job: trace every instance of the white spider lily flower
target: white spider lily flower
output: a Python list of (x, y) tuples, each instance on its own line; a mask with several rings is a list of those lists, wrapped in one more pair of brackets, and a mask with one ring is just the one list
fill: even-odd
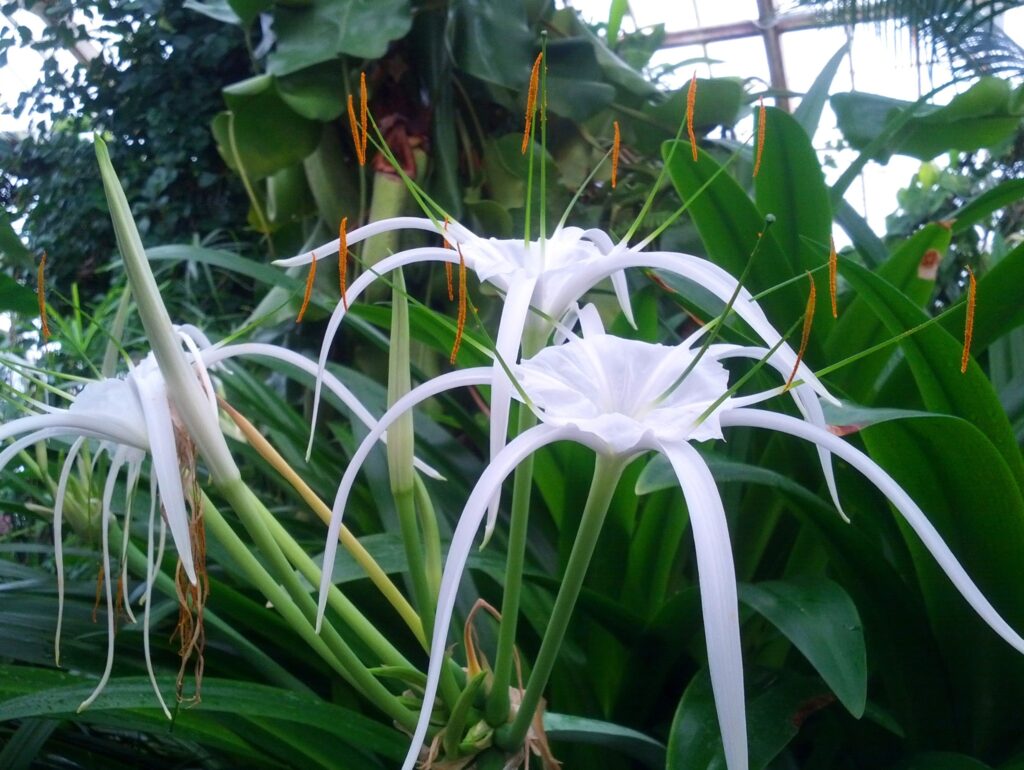
[[(494, 457), (470, 495), (453, 536), (440, 586), (423, 707), (404, 768), (412, 770), (425, 737), (436, 693), (459, 582), (493, 493), (522, 460), (543, 446), (561, 440), (574, 440), (602, 454), (627, 459), (649, 450), (664, 453), (677, 475), (689, 512), (695, 544), (709, 667), (728, 770), (746, 770), (748, 763), (744, 694), (736, 583), (731, 544), (722, 502), (711, 473), (691, 442), (723, 438), (722, 428), (735, 426), (768, 428), (809, 440), (823, 450), (837, 455), (864, 474), (904, 517), (969, 604), (1009, 644), (1024, 653), (1024, 640), (1004, 621), (966, 573), (923, 512), (884, 470), (866, 455), (817, 424), (821, 411), (806, 413), (807, 421), (750, 407), (785, 391), (781, 387), (750, 395), (722, 398), (728, 389), (729, 374), (720, 362), (731, 357), (765, 358), (766, 350), (712, 344), (680, 385), (678, 379), (698, 354), (691, 338), (676, 348), (608, 336), (593, 322), (593, 312), (581, 314), (585, 336), (543, 350), (512, 369), (541, 422), (513, 440)], [(486, 382), (489, 369), (477, 368), (446, 374), (418, 387), (390, 409), (357, 452), (341, 483), (328, 542), (329, 552), (354, 478), (377, 433), (406, 410), (449, 388)], [(322, 597), (331, 577), (325, 570)], [(802, 409), (811, 403), (797, 399)]]
[[(738, 288), (736, 279), (712, 262), (684, 253), (643, 251), (615, 243), (601, 230), (559, 226), (549, 238), (530, 242), (479, 237), (454, 221), (445, 226), (426, 218), (402, 217), (379, 221), (353, 231), (346, 239), (347, 247), (383, 232), (405, 229), (427, 231), (444, 238), (451, 248), (425, 247), (406, 250), (383, 259), (361, 274), (345, 292), (350, 303), (378, 278), (394, 269), (418, 262), (446, 262), (458, 264), (461, 256), (480, 281), (491, 284), (506, 296), (497, 331), (491, 385), (490, 449), (492, 458), (505, 446), (513, 387), (503, 369), (523, 355), (531, 355), (543, 345), (555, 322), (570, 312), (587, 292), (606, 279), (610, 279), (621, 309), (632, 325), (633, 320), (624, 271), (629, 268), (656, 268), (690, 280), (727, 302)], [(781, 339), (749, 292), (741, 288), (732, 310), (771, 348)], [(330, 318), (319, 356), (319, 369), (322, 376), (331, 345), (346, 311), (345, 303), (339, 302)], [(340, 242), (336, 239), (307, 254), (274, 262), (283, 267), (302, 265), (337, 254)], [(809, 404), (814, 391), (826, 399), (834, 400), (809, 369), (801, 364), (798, 377), (808, 386), (800, 397)], [(797, 362), (797, 354), (784, 342), (772, 355), (772, 364), (790, 370)], [(495, 523), (498, 491), (489, 509), (486, 531), (489, 538)], [(320, 388), (319, 376), (314, 397), (310, 448), (318, 412)], [(830, 489), (834, 488), (831, 465), (826, 452), (820, 454)]]

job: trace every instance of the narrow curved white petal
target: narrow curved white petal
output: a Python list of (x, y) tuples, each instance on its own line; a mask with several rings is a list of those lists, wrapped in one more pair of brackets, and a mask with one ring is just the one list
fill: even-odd
[(423, 401), (445, 391), (458, 387), (483, 384), (489, 381), (491, 374), (490, 368), (477, 367), (443, 374), (416, 387), (397, 400), (370, 432), (360, 445), (346, 468), (334, 500), (323, 560), (316, 621), (315, 628), (319, 633), (326, 607), (340, 531), (347, 499), (361, 466), (384, 431), (407, 411)]
[(748, 757), (742, 656), (735, 571), (729, 534), (722, 502), (713, 478), (705, 463), (695, 449), (687, 443), (661, 446), (678, 478), (689, 512), (695, 544), (702, 609), (710, 674), (728, 770), (748, 770)]
[(105, 597), (106, 601), (108, 641), (105, 668), (97, 685), (90, 695), (79, 706), (76, 712), (80, 713), (93, 703), (105, 687), (111, 674), (114, 654), (115, 630), (115, 620), (111, 581), (109, 531), (111, 515), (111, 500), (119, 471), (125, 461), (125, 449), (122, 447), (117, 450), (112, 457), (102, 496), (101, 534)]
[(193, 562), (189, 530), (189, 522), (181, 478), (172, 420), (165, 381), (159, 376), (132, 377), (142, 409), (147, 429), (153, 470), (157, 477), (159, 491), (173, 539), (184, 569), (191, 583), (195, 585), (197, 580)]
[[(637, 328), (631, 304), (626, 276), (624, 270), (619, 270), (609, 275), (620, 308), (632, 328)], [(602, 230), (592, 228), (584, 231), (583, 236), (592, 242), (606, 255), (612, 253), (616, 247), (608, 235)]]
[(572, 429), (540, 425), (530, 429), (514, 439), (492, 460), (476, 484), (459, 519), (446, 559), (438, 596), (423, 703), (410, 748), (403, 765), (403, 770), (413, 770), (426, 735), (436, 695), (447, 644), (447, 638), (459, 586), (473, 543), (495, 489), (499, 487), (519, 463), (534, 451), (546, 445), (576, 435)]
[[(827, 424), (822, 408), (816, 394), (809, 385), (803, 383), (790, 389), (797, 407), (805, 419), (821, 429), (825, 429)], [(816, 449), (832, 502), (843, 519), (849, 524), (850, 520), (843, 508), (839, 497), (831, 454), (823, 447), (817, 444)], [(747, 346), (723, 346), (715, 355), (720, 360), (733, 357), (743, 357), (762, 361), (768, 352), (767, 348)], [(791, 366), (785, 367), (780, 359), (772, 357), (766, 363), (774, 368), (784, 377), (788, 377), (792, 370)], [(762, 399), (755, 397), (746, 399), (740, 398), (733, 400), (733, 407), (750, 406)], [(773, 390), (769, 395), (776, 395)]]
[(149, 446), (142, 440), (145, 434), (136, 427), (128, 425), (111, 415), (105, 414), (101, 416), (69, 411), (60, 411), (55, 413), (25, 416), (0, 425), (0, 442), (13, 436), (36, 431), (55, 429), (54, 436), (60, 433), (81, 435), (120, 444), (127, 444), (144, 451)]
[[(197, 372), (210, 409), (210, 418), (215, 421), (219, 421), (219, 412), (216, 393), (211, 380), (199, 347), (191, 335), (179, 330), (179, 336), (191, 356), (191, 361)], [(203, 338), (209, 345), (209, 341), (203, 334)]]
[(160, 543), (159, 552), (162, 557), (166, 531), (162, 517), (156, 516), (156, 506), (157, 494), (155, 477), (151, 477), (150, 492), (151, 503), (148, 522), (147, 553), (147, 571), (144, 598), (143, 638), (144, 658), (149, 678), (154, 692), (167, 719), (171, 720), (172, 716), (164, 700), (158, 684), (152, 662), (150, 639), (150, 621), (153, 586), (159, 567), (154, 558), (154, 527), (156, 518), (160, 518)]
[(49, 428), (35, 431), (14, 441), (2, 451), (0, 451), (0, 471), (2, 471), (20, 452), (33, 445), (49, 438), (64, 435), (67, 431), (57, 428)]
[[(490, 455), (492, 459), (502, 450), (507, 438), (509, 416), (513, 387), (502, 364), (512, 369), (517, 361), (537, 279), (524, 279), (512, 283), (505, 298), (495, 343), (495, 360), (492, 366), (490, 416)], [(500, 503), (500, 486), (488, 508), (484, 542), (488, 542), (493, 532)]]
[(789, 416), (760, 410), (739, 410), (722, 415), (722, 425), (762, 428), (786, 433), (815, 443), (843, 459), (859, 471), (880, 490), (900, 513), (915, 532), (957, 589), (985, 622), (1009, 644), (1019, 651), (1024, 653), (1024, 640), (998, 613), (966, 572), (924, 513), (894, 479), (865, 454), (829, 432)]
[[(428, 218), (410, 217), (395, 217), (368, 224), (347, 234), (346, 240), (349, 247), (377, 234), (403, 229), (429, 231), (453, 243), (477, 239), (469, 230), (453, 221), (448, 222), (447, 231)], [(287, 267), (310, 264), (314, 255), (319, 260), (337, 254), (340, 244), (339, 239), (334, 239), (312, 251), (291, 258), (276, 260), (272, 264), (283, 267)]]
[[(370, 284), (383, 275), (400, 267), (415, 263), (432, 261), (458, 263), (460, 257), (455, 250), (434, 247), (425, 247), (404, 251), (381, 260), (361, 274), (346, 291), (346, 299), (349, 304), (353, 303)], [(311, 421), (310, 438), (306, 454), (308, 460), (311, 450), (318, 415), (322, 381), (326, 368), (326, 363), (334, 337), (347, 311), (344, 303), (339, 301), (331, 315), (323, 340), (318, 362)]]
[(85, 441), (85, 437), (80, 437), (73, 442), (64, 461), (58, 480), (55, 497), (53, 528), (55, 568), (57, 574), (58, 604), (57, 623), (54, 644), (55, 665), (60, 666), (60, 645), (65, 597), (65, 583), (62, 538), (63, 509), (70, 473), (80, 450)]
[[(573, 290), (578, 295), (585, 291), (584, 286), (591, 286), (603, 277), (627, 268), (652, 268), (661, 269), (687, 279), (705, 288), (727, 303), (737, 285), (736, 279), (723, 269), (711, 262), (691, 255), (669, 252), (639, 252), (628, 250), (612, 253), (600, 266), (600, 270), (592, 270), (579, 275), (580, 285), (576, 285)], [(782, 338), (746, 289), (741, 289), (733, 308), (734, 312), (750, 326), (770, 348)], [(820, 395), (832, 402), (838, 404), (835, 398), (828, 392), (809, 368), (802, 363), (797, 374)], [(797, 359), (796, 352), (784, 342), (772, 357), (780, 359), (782, 368), (792, 369)]]
[[(290, 365), (315, 377), (318, 375), (318, 367), (316, 363), (298, 353), (277, 345), (262, 343), (241, 343), (217, 348), (207, 348), (202, 351), (202, 357), (208, 366), (212, 366), (221, 361), (240, 356), (254, 356), (274, 359)], [(353, 393), (331, 372), (324, 370), (321, 375), (323, 384), (351, 411), (357, 419), (370, 429), (376, 426), (376, 420)], [(431, 466), (414, 456), (414, 467), (429, 477), (436, 480), (444, 480), (444, 476)], [(385, 433), (380, 439), (386, 445), (387, 437)]]

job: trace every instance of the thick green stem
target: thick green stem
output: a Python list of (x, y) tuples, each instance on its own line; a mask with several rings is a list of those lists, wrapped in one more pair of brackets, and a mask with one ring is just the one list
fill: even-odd
[[(341, 618), (343, 622), (357, 634), (374, 654), (378, 656), (382, 665), (412, 668), (412, 664), (395, 648), (342, 592), (338, 587), (332, 584), (329, 589), (328, 604)], [(291, 536), (280, 522), (264, 508), (260, 512), (261, 518), (269, 529), (288, 560), (297, 568), (311, 585), (318, 586), (321, 580), (321, 570), (303, 549)]]
[(625, 464), (624, 458), (616, 456), (598, 455), (591, 487), (582, 517), (579, 529), (537, 658), (518, 711), (512, 724), (499, 729), (495, 734), (495, 744), (506, 750), (511, 750), (521, 745), (529, 729), (562, 645), (567, 627), (580, 592), (614, 492)]
[[(281, 687), (299, 692), (312, 693), (309, 687), (295, 677), (277, 663), (252, 642), (219, 617), (215, 612), (206, 607), (203, 612), (204, 622), (224, 634), (236, 647), (240, 655), (262, 672), (268, 681)], [(139, 574), (144, 576), (148, 574), (147, 558), (143, 551), (128, 540), (127, 557), (130, 568)], [(154, 587), (171, 599), (177, 600), (177, 590), (173, 579), (164, 572), (155, 572)], [(111, 520), (111, 536), (115, 541), (122, 537), (122, 531), (116, 521)]]
[[(218, 485), (218, 489), (229, 502), (260, 550), (269, 561), (274, 575), (269, 585), (262, 581), (265, 595), (286, 618), (296, 632), (309, 642), (325, 660), (332, 662), (336, 670), (359, 691), (385, 713), (408, 730), (414, 729), (417, 716), (401, 704), (398, 698), (378, 681), (330, 624), (323, 624), (322, 635), (317, 635), (313, 625), (317, 612), (316, 603), (303, 586), (272, 535), (263, 525), (261, 510), (266, 508), (243, 481), (237, 479)], [(252, 555), (239, 540), (233, 549), (233, 555), (241, 557), (241, 550), (254, 562)], [(204, 498), (204, 505), (208, 506), (208, 524), (220, 516), (209, 501)], [(221, 531), (229, 537), (237, 538), (224, 521)]]

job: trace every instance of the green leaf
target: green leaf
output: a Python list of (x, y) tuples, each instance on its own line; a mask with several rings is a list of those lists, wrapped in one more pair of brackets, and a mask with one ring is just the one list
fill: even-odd
[(15, 231), (7, 212), (0, 210), (0, 260), (7, 266), (31, 267), (35, 261), (32, 254)]
[(457, 66), (466, 73), (485, 82), (511, 89), (526, 91), (535, 55), (533, 36), (527, 24), (523, 6), (517, 3), (496, 3), (489, 0), (460, 0), (453, 4), (452, 41), (452, 52)]
[(230, 111), (217, 114), (212, 123), (212, 129), (221, 155), (229, 167), (253, 180), (262, 178), (278, 170), (297, 164), (316, 149), (322, 131), (317, 123), (300, 116), (288, 106), (276, 89), (273, 78), (263, 75), (226, 87), (223, 92)]
[[(832, 221), (832, 213), (824, 178), (817, 154), (808, 135), (795, 119), (783, 110), (772, 107), (765, 110), (766, 131), (761, 166), (756, 181), (756, 204), (762, 215), (772, 214), (777, 218), (770, 231), (785, 254), (789, 254), (793, 267), (806, 271), (815, 270), (828, 262)], [(829, 293), (827, 271), (819, 271), (813, 274), (820, 300), (815, 307), (814, 328), (819, 337), (833, 327), (830, 304), (826, 299)]]
[[(1018, 106), (1012, 103), (1010, 83), (997, 77), (984, 77), (965, 92), (956, 96), (944, 107), (926, 106), (920, 109), (875, 157), (884, 162), (893, 154), (909, 155), (922, 160), (929, 160), (948, 150), (970, 151), (994, 146), (1010, 138), (1019, 126), (1021, 115)], [(852, 92), (832, 95), (831, 102), (839, 127), (847, 141), (856, 149), (864, 149), (886, 130), (886, 125), (911, 106), (909, 102), (864, 93)]]
[(863, 715), (867, 698), (867, 659), (862, 625), (855, 606), (844, 589), (828, 579), (817, 577), (812, 579), (761, 582), (756, 584), (741, 584), (739, 592), (740, 601), (751, 607), (777, 627), (810, 662), (855, 719)]
[(200, 0), (185, 0), (183, 7), (220, 22), (230, 24), (241, 25), (242, 21), (227, 0), (207, 0), (205, 3)]
[(341, 55), (367, 59), (383, 58), (391, 41), (404, 37), (411, 29), (412, 19), (409, 0), (313, 0), (307, 7), (278, 7), (275, 12), (274, 30), (277, 36), (277, 48), (267, 59), (267, 72), (278, 76), (290, 74), (310, 66), (331, 60)]
[[(690, 143), (681, 141), (676, 144), (667, 141), (662, 148), (672, 181), (682, 200), (689, 205), (688, 212), (697, 228), (709, 259), (737, 276), (742, 273), (765, 225), (765, 217), (739, 184), (727, 173), (714, 174), (722, 167), (710, 155), (700, 151), (696, 164), (692, 159)], [(746, 283), (747, 288), (756, 293), (774, 287), (798, 274), (796, 258), (782, 249), (773, 232), (769, 230), (764, 237)], [(759, 302), (778, 328), (788, 328), (804, 309), (806, 298), (806, 286), (794, 282), (766, 296)]]
[(985, 219), (994, 212), (1024, 199), (1024, 179), (1011, 179), (1002, 182), (978, 196), (964, 205), (949, 217), (952, 222), (952, 232), (959, 235)]
[(334, 59), (276, 78), (277, 90), (282, 100), (297, 114), (307, 119), (328, 122), (342, 115), (346, 110), (345, 92), (342, 86), (345, 76), (345, 69), (340, 59)]
[(10, 312), (24, 316), (32, 316), (39, 312), (38, 298), (33, 290), (21, 284), (5, 273), (0, 273), (0, 312)]
[(615, 96), (615, 88), (603, 81), (603, 73), (597, 61), (592, 43), (584, 38), (571, 38), (562, 40), (552, 40), (547, 47), (547, 63), (548, 67), (547, 82), (549, 108), (552, 113), (568, 118), (578, 123), (582, 123), (611, 104)]
[[(405, 739), (389, 727), (349, 710), (311, 696), (267, 686), (206, 677), (203, 682), (203, 697), (200, 709), (208, 713), (223, 713), (271, 719), (286, 723), (292, 722), (317, 727), (349, 746), (396, 759), (405, 755)], [(83, 678), (50, 671), (5, 665), (0, 667), (0, 692), (11, 694), (23, 692), (0, 703), (0, 721), (45, 716), (72, 715), (94, 687), (94, 682)], [(126, 677), (111, 680), (100, 697), (90, 708), (90, 712), (126, 709), (143, 709), (155, 711), (155, 701), (148, 677)]]
[[(782, 672), (760, 689), (748, 683), (747, 720), (750, 770), (763, 770), (797, 734), (806, 716), (827, 705), (833, 697), (819, 681)], [(670, 732), (666, 770), (726, 770), (725, 761), (709, 674), (705, 668), (692, 680), (679, 703)]]
[[(921, 507), (979, 588), (1014, 628), (1024, 628), (1024, 598), (1018, 588), (1022, 573), (1020, 555), (1024, 550), (1024, 498), (1004, 458), (990, 441), (991, 435), (964, 420), (946, 416), (934, 416), (880, 423), (860, 433), (872, 457), (883, 466)], [(949, 664), (955, 702), (966, 704), (963, 728), (971, 731), (972, 744), (981, 745), (994, 734), (1015, 730), (1014, 704), (1024, 682), (1024, 660), (981, 621), (953, 587), (917, 538), (900, 519), (901, 528), (907, 541), (936, 638)]]
[(545, 712), (543, 718), (545, 732), (550, 739), (607, 747), (633, 757), (651, 768), (663, 768), (665, 764), (666, 749), (664, 745), (650, 737), (632, 729), (604, 721), (557, 713)]
[(803, 129), (807, 135), (813, 135), (817, 129), (824, 106), (827, 102), (832, 83), (842, 61), (849, 49), (849, 42), (842, 45), (826, 64), (808, 90), (801, 99), (799, 104), (793, 114), (793, 118)]
[(20, 724), (0, 753), (0, 766), (9, 770), (28, 770), (45, 744), (52, 734), (61, 724), (59, 720), (41, 719), (27, 719)]
[[(961, 417), (981, 430), (997, 448), (1008, 466), (1019, 488), (1024, 488), (1024, 464), (1013, 431), (991, 383), (977, 364), (971, 362), (965, 374), (960, 373), (961, 343), (938, 325), (931, 325), (904, 339), (900, 343), (927, 410)], [(889, 283), (849, 260), (841, 259), (840, 264), (844, 276), (884, 323), (889, 333), (895, 335), (927, 321), (927, 315)]]
[(928, 752), (915, 755), (908, 763), (900, 766), (900, 770), (991, 770), (990, 766), (974, 758), (965, 755), (946, 752)]
[[(1024, 285), (1024, 244), (1020, 244), (1004, 257), (982, 277), (978, 281), (978, 298), (974, 323), (972, 350), (977, 353), (985, 349), (994, 341), (1010, 331), (1024, 324), (1024, 303), (1020, 303), (1020, 287)], [(962, 335), (966, 309), (961, 306), (942, 320), (941, 325), (952, 335)]]

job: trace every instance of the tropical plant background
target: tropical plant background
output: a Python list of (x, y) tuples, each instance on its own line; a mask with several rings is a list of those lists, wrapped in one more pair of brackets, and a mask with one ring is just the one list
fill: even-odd
[[(335, 238), (339, 227), (417, 211), (407, 186), (386, 163), (357, 164), (345, 105), (366, 72), (371, 114), (408, 176), (477, 233), (514, 238), (526, 221), (528, 178), (520, 147), (526, 87), (542, 35), (548, 43), (547, 212), (556, 222), (579, 188), (571, 222), (622, 235), (638, 217), (686, 114), (686, 88), (650, 61), (664, 42), (665, 28), (629, 26), (627, 3), (614, 0), (598, 25), (567, 8), (541, 1), (171, 0), (85, 3), (51, 0), (37, 7), (49, 25), (35, 40), (15, 22), (0, 28), (0, 56), (17, 43), (79, 52), (81, 64), (69, 72), (51, 64), (20, 106), (39, 118), (26, 135), (0, 135), (0, 289), (3, 419), (13, 419), (50, 388), (99, 374), (126, 285), (92, 150), (93, 133), (106, 137), (171, 315), (210, 335), (279, 343), (315, 358), (338, 288), (330, 270), (318, 277), (304, 321), (295, 324), (306, 273), (269, 264)], [(831, 88), (847, 51), (840, 48), (804, 94), (779, 94), (757, 78), (700, 78), (693, 121), (703, 154), (675, 153), (643, 226), (654, 231), (686, 201), (689, 210), (659, 235), (659, 248), (703, 255), (739, 276), (770, 213), (776, 218), (746, 283), (781, 330), (803, 313), (810, 270), (820, 298), (805, 359), (845, 405), (826, 414), (834, 431), (865, 450), (912, 495), (1011, 626), (1024, 630), (1024, 128), (1024, 52), (992, 22), (1015, 2), (797, 3), (824, 7), (820, 24), (891, 19), (914, 31), (925, 57), (949, 62), (955, 82), (917, 102)], [(724, 495), (739, 578), (751, 768), (1024, 769), (1024, 661), (977, 618), (881, 496), (842, 462), (836, 468), (849, 525), (830, 505), (812, 447), (761, 433), (736, 430), (727, 442), (701, 448)], [(97, 493), (84, 478), (74, 502), (83, 512), (64, 529), (67, 588), (61, 668), (52, 659), (57, 600), (53, 544), (53, 496), (66, 447), (25, 451), (3, 471), (0, 487), (0, 768), (397, 767), (409, 740), (323, 663), (255, 588), (221, 541), (208, 538), (209, 593), (201, 703), (182, 702), (169, 724), (152, 700), (138, 624), (119, 624), (114, 675), (98, 702), (76, 714), (104, 665), (105, 625), (95, 622), (98, 557)], [(665, 461), (646, 457), (630, 465), (617, 491), (547, 696), (546, 730), (565, 768), (724, 768), (703, 638), (692, 541), (683, 498)], [(321, 499), (329, 501), (362, 433), (339, 402), (328, 401), (310, 457), (306, 458), (312, 382), (279, 365), (246, 365), (221, 378), (224, 399), (252, 421)], [(518, 647), (526, 664), (535, 657), (575, 535), (594, 460), (588, 449), (558, 444), (537, 455)], [(487, 459), (487, 427), (482, 394), (444, 396), (416, 417), (417, 454), (448, 479), (429, 486), (444, 543)], [(590, 294), (616, 333), (672, 344), (722, 308), (700, 288), (651, 271), (629, 276), (637, 329), (616, 314), (611, 288)], [(386, 406), (391, 293), (382, 289), (354, 306), (328, 366), (378, 415)], [(405, 588), (409, 570), (383, 452), (378, 452), (357, 485), (347, 522), (384, 569)], [(441, 269), (408, 270), (414, 381), (447, 369), (456, 312)], [(247, 482), (306, 554), (323, 556), (325, 528), (298, 493), (237, 435), (230, 443)], [(862, 172), (896, 155), (921, 162), (878, 232), (843, 198)], [(426, 654), (360, 571), (338, 558), (333, 579), (386, 637), (421, 669)], [(502, 517), (492, 542), (471, 559), (451, 639), (457, 641), (476, 598), (501, 606), (506, 536)], [(167, 560), (151, 607), (157, 675), (170, 693), (179, 669), (173, 565)], [(470, 280), (471, 316), (458, 364), (482, 366), (501, 300)], [(829, 183), (814, 138), (828, 104), (854, 161)], [(760, 98), (792, 97), (793, 112), (768, 105), (763, 163), (754, 179), (751, 125)], [(978, 278), (970, 367), (960, 372), (968, 267)], [(137, 585), (145, 576), (145, 530), (138, 516), (125, 557)], [(840, 247), (838, 319), (829, 311), (827, 262), (832, 239)], [(43, 252), (51, 339), (41, 338), (35, 279)], [(131, 354), (147, 349), (138, 317), (128, 312), (119, 342)], [(614, 189), (604, 159), (615, 121), (624, 147)], [(493, 650), (497, 625), (480, 613), (474, 621), (481, 651)], [(412, 237), (363, 249), (365, 264), (419, 241)], [(103, 54), (89, 56), (85, 41), (103, 41)]]

